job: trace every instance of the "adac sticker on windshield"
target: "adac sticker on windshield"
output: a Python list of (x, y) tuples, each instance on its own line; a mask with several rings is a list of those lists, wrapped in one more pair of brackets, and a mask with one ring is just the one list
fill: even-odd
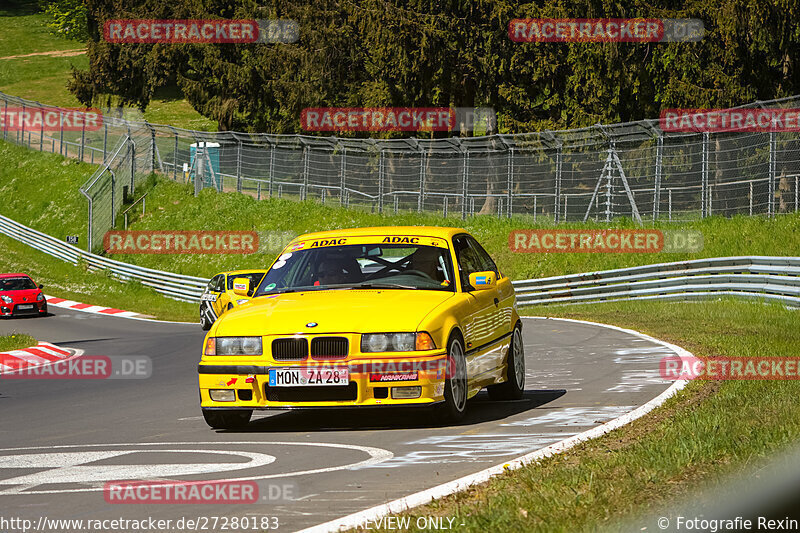
[(313, 242), (310, 248), (327, 246), (342, 245), (346, 244), (346, 238), (341, 238), (337, 239), (323, 239)]
[(386, 236), (382, 241), (382, 243), (393, 244), (419, 244), (420, 240), (420, 237), (398, 236)]

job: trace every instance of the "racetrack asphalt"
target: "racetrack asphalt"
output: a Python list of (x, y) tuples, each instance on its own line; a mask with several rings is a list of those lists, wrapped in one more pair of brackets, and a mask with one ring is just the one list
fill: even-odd
[[(659, 358), (675, 355), (669, 348), (624, 332), (595, 325), (554, 319), (525, 318), (523, 328), (527, 368), (525, 399), (512, 402), (491, 402), (484, 391), (468, 403), (468, 418), (459, 425), (438, 425), (428, 409), (353, 411), (336, 410), (255, 412), (253, 421), (243, 431), (215, 431), (207, 427), (200, 413), (197, 388), (197, 367), (204, 333), (198, 325), (131, 320), (55, 308), (49, 317), (0, 321), (0, 335), (19, 330), (59, 346), (83, 350), (85, 355), (146, 356), (152, 360), (152, 373), (147, 379), (0, 379), (0, 518), (41, 519), (173, 519), (202, 519), (212, 531), (213, 517), (275, 517), (281, 531), (296, 531), (444, 483), (536, 450), (625, 414), (660, 394), (671, 385), (659, 377)], [(102, 490), (106, 481), (140, 478), (166, 480), (253, 479), (258, 483), (262, 501), (248, 504), (108, 504)]]

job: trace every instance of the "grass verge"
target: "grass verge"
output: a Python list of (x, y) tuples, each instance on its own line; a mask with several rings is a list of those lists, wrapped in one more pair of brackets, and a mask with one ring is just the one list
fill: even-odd
[(8, 335), (0, 336), (0, 352), (6, 352), (23, 348), (34, 346), (38, 344), (37, 340), (29, 335), (15, 332)]
[[(745, 469), (800, 439), (800, 419), (795, 415), (800, 407), (800, 384), (794, 381), (737, 381), (715, 382), (696, 381), (649, 415), (600, 438), (582, 444), (565, 453), (495, 478), (491, 482), (410, 511), (412, 527), (421, 515), (455, 517), (461, 531), (583, 531), (625, 528), (659, 530), (655, 523), (629, 521), (652, 507), (691, 492), (699, 483), (723, 481), (727, 474)], [(797, 348), (800, 343), (796, 312), (779, 306), (726, 300), (697, 303), (630, 302), (546, 309), (547, 316), (589, 320), (631, 328), (685, 347), (698, 356), (763, 356), (798, 357)], [(527, 308), (523, 314), (542, 315), (542, 308)]]
[(123, 283), (101, 271), (90, 272), (80, 266), (75, 266), (36, 250), (0, 234), (0, 272), (23, 272), (31, 275), (35, 282), (43, 284), (45, 294), (92, 304), (117, 308), (153, 316), (159, 319), (198, 322), (198, 305), (169, 299), (151, 289), (136, 282)]

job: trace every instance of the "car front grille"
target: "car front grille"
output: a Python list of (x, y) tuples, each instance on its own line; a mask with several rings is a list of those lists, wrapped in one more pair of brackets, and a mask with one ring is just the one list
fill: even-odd
[(356, 382), (351, 382), (345, 386), (311, 386), (289, 387), (273, 387), (265, 386), (265, 395), (270, 402), (311, 402), (334, 401), (357, 401), (358, 393)]
[(307, 338), (283, 338), (273, 340), (272, 345), (272, 356), (275, 361), (299, 361), (307, 358), (309, 350)]
[(342, 359), (347, 357), (349, 344), (347, 338), (343, 337), (315, 337), (311, 343), (311, 357), (317, 360), (323, 360)]
[(18, 304), (14, 305), (12, 312), (13, 315), (25, 315), (38, 314), (39, 310), (38, 306), (34, 303), (32, 308), (26, 309), (20, 309), (19, 305), (32, 305), (28, 303)]

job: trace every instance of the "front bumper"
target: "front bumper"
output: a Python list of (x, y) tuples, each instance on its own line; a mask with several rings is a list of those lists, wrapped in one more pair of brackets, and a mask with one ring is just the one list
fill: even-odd
[[(47, 306), (46, 301), (41, 301), (39, 302), (34, 302), (16, 303), (8, 304), (4, 302), (0, 303), (0, 316), (8, 317), (9, 316), (33, 316), (47, 313)], [(34, 307), (27, 309), (20, 309), (21, 305), (28, 306), (26, 305), (31, 305)]]
[[(336, 407), (420, 406), (432, 405), (443, 401), (444, 382), (446, 371), (446, 355), (442, 353), (423, 357), (403, 358), (362, 358), (323, 363), (312, 361), (296, 364), (247, 365), (243, 364), (214, 364), (204, 361), (198, 365), (201, 407), (205, 409), (251, 409), (255, 410)], [(332, 386), (269, 387), (269, 369), (298, 367), (313, 368), (330, 368), (349, 367), (349, 385)], [(398, 387), (420, 387), (420, 396), (415, 398), (393, 398), (393, 389)], [(231, 389), (235, 391), (235, 401), (213, 401), (210, 395), (211, 389), (220, 390)]]

